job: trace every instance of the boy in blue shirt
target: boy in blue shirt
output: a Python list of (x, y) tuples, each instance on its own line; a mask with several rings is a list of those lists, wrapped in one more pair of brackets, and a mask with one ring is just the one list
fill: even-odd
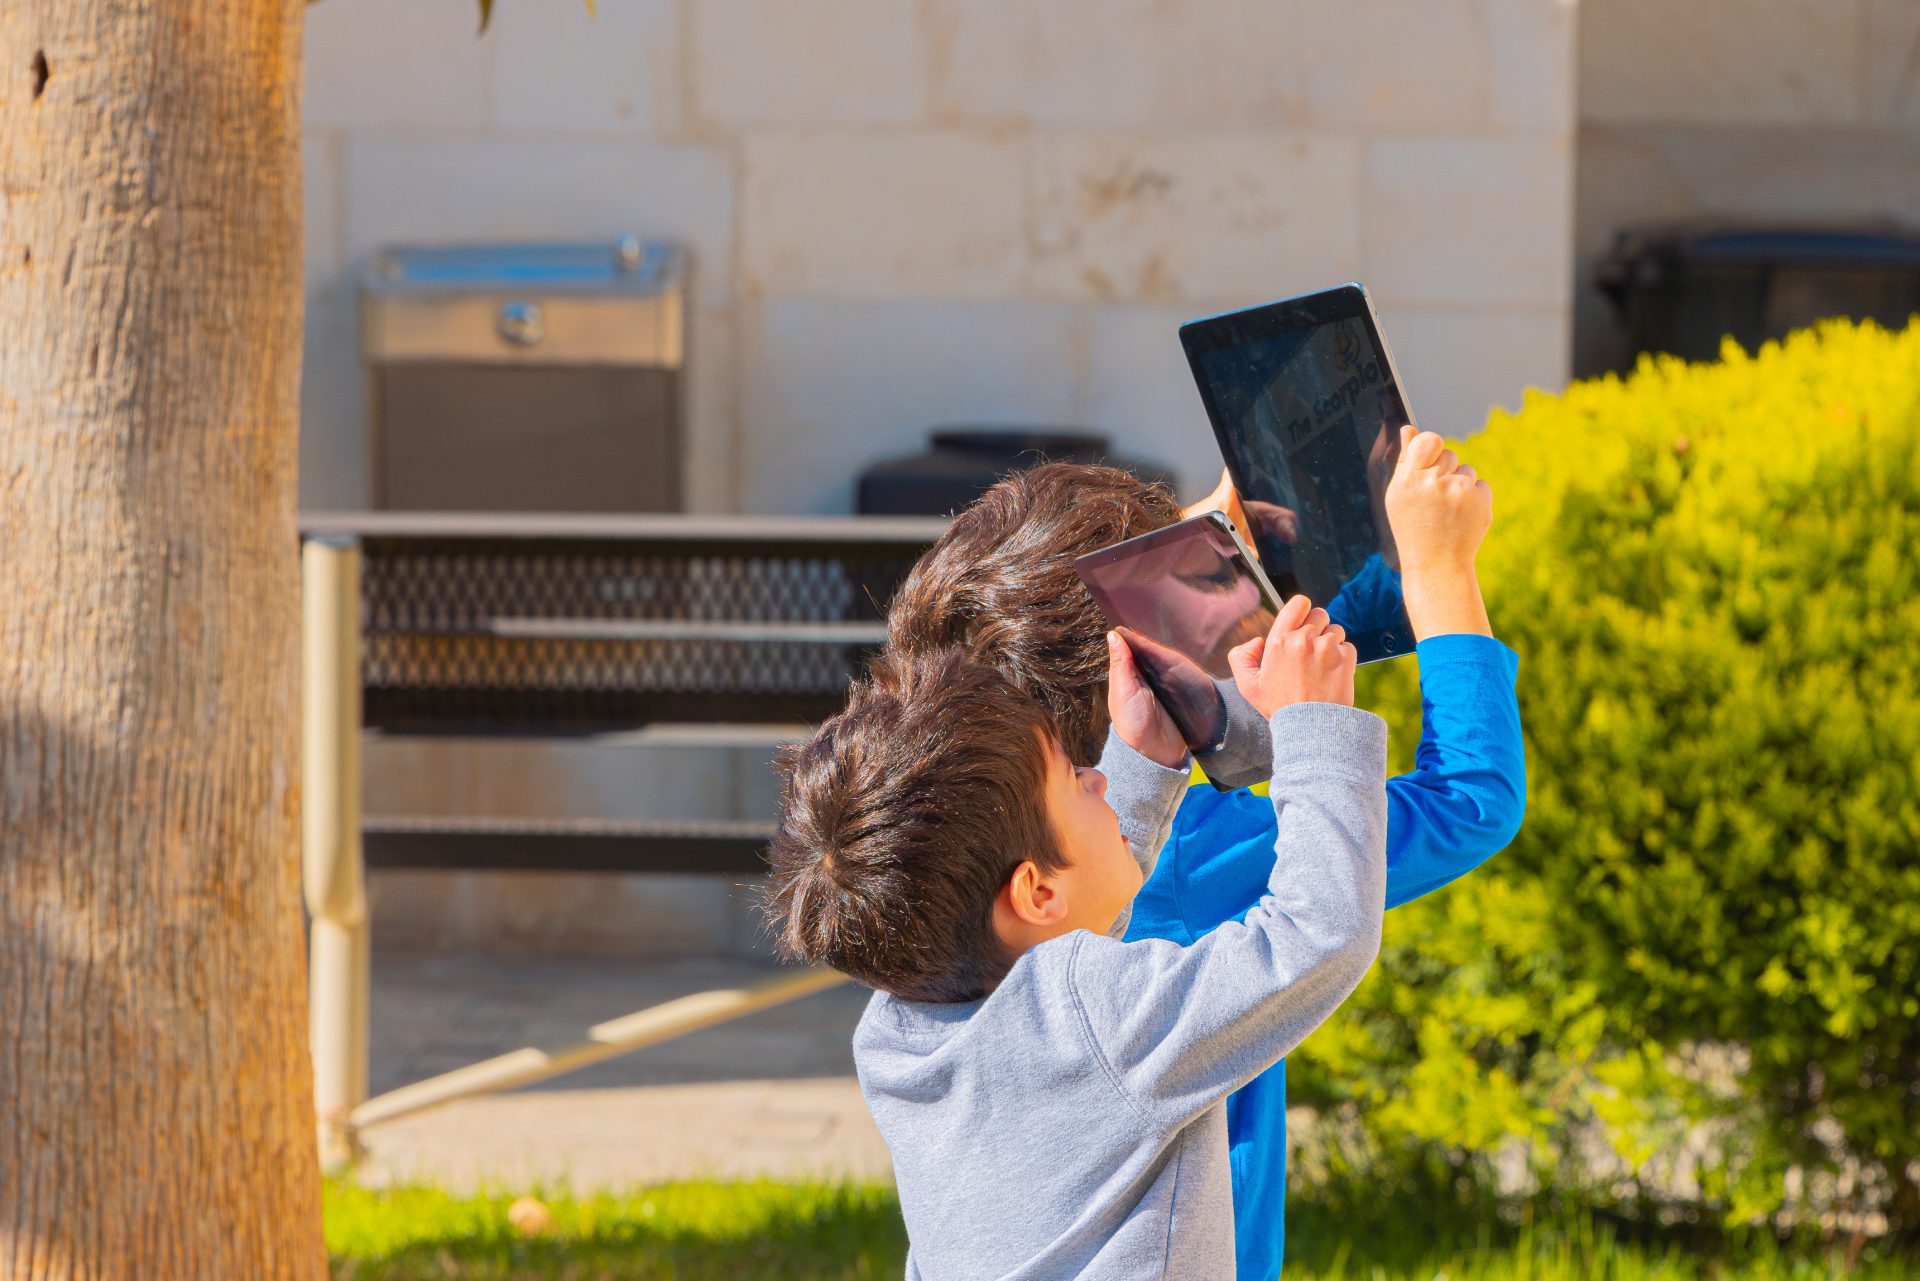
[[(1070, 567), (1076, 556), (1169, 524), (1183, 516), (1169, 492), (1114, 469), (1050, 463), (1003, 480), (959, 516), (909, 576), (890, 611), (890, 648), (906, 653), (957, 645), (1000, 670), (1050, 710), (1076, 763), (1092, 764), (1106, 735), (1107, 624)], [(1440, 437), (1408, 428), (1400, 443), (1416, 466), (1399, 468), (1384, 497), (1398, 564), (1372, 567), (1368, 598), (1402, 593), (1417, 641), (1423, 697), (1423, 733), (1413, 771), (1387, 780), (1386, 907), (1407, 903), (1470, 871), (1513, 840), (1525, 809), (1525, 774), (1512, 651), (1492, 638), (1473, 563), (1486, 523), (1445, 526), (1416, 518), (1434, 506), (1407, 502), (1399, 477), (1455, 470)], [(1159, 862), (1135, 901), (1127, 939), (1160, 938), (1188, 945), (1244, 915), (1260, 898), (1272, 866), (1276, 819), (1268, 801), (1243, 789), (1262, 780), (1271, 754), (1264, 721), (1224, 684), (1228, 733), (1196, 758), (1206, 775), (1242, 790), (1222, 793), (1201, 781), (1188, 789)], [(1285, 1084), (1283, 1060), (1227, 1099), (1238, 1276), (1264, 1280), (1279, 1275), (1284, 1242)], [(1199, 508), (1224, 509), (1244, 532), (1247, 515), (1226, 484)]]

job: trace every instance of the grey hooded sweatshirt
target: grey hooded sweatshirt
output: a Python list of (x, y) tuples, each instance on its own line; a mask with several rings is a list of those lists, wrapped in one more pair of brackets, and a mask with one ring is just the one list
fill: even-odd
[[(1234, 1239), (1224, 1099), (1305, 1039), (1355, 988), (1378, 952), (1385, 887), (1385, 725), (1372, 714), (1325, 703), (1285, 707), (1272, 719), (1272, 798), (1280, 819), (1269, 892), (1241, 923), (1227, 923), (1189, 947), (1157, 939), (1133, 944), (1079, 930), (1028, 950), (987, 998), (962, 1004), (919, 1003), (876, 993), (854, 1035), (854, 1053), (865, 1098), (891, 1150), (910, 1243), (907, 1277), (916, 1281), (1032, 1281), (1073, 1278), (1233, 1278)], [(1169, 831), (1188, 774), (1156, 765), (1110, 737), (1101, 764), (1125, 835), (1148, 872)]]

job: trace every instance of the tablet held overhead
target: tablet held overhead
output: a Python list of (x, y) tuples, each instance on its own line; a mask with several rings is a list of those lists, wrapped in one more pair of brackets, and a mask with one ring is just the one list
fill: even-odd
[(1344, 626), (1363, 663), (1410, 652), (1414, 642), (1401, 597), (1396, 553), (1384, 508), (1384, 493), (1397, 457), (1399, 427), (1413, 420), (1396, 370), (1363, 286), (1350, 285), (1190, 322), (1179, 331), (1207, 413), (1244, 506), (1262, 567), (1282, 597), (1303, 593)]

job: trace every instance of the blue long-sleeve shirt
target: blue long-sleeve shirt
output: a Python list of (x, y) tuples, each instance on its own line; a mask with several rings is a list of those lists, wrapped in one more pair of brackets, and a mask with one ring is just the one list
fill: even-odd
[[(1509, 844), (1520, 827), (1525, 805), (1525, 764), (1515, 686), (1518, 658), (1505, 644), (1479, 635), (1446, 635), (1417, 644), (1423, 700), (1422, 734), (1413, 771), (1387, 780), (1387, 908), (1397, 907), (1451, 882)], [(1127, 939), (1162, 938), (1188, 945), (1228, 921), (1241, 919), (1258, 900), (1271, 873), (1276, 825), (1271, 803), (1245, 789), (1223, 793), (1203, 784), (1189, 788), (1157, 866), (1135, 901)], [(1228, 1099), (1227, 1112), (1238, 1274), (1244, 1281), (1267, 1281), (1280, 1273), (1283, 1254), (1286, 1156), (1285, 1064), (1282, 1060)]]

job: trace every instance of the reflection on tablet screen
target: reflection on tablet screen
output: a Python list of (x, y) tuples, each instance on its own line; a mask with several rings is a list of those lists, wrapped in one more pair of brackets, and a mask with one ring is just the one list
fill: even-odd
[(1283, 597), (1302, 592), (1346, 627), (1365, 661), (1412, 649), (1383, 496), (1398, 455), (1399, 428), (1410, 419), (1392, 367), (1366, 316), (1307, 312), (1281, 304), (1195, 323), (1183, 332), (1202, 394), (1248, 511), (1249, 531), (1268, 577)]
[(1153, 542), (1143, 539), (1136, 553), (1124, 559), (1091, 562), (1087, 573), (1098, 600), (1111, 619), (1185, 655), (1214, 677), (1231, 678), (1228, 651), (1245, 641), (1267, 633), (1274, 619), (1255, 580), (1237, 569), (1201, 526), (1193, 529), (1191, 536)]

